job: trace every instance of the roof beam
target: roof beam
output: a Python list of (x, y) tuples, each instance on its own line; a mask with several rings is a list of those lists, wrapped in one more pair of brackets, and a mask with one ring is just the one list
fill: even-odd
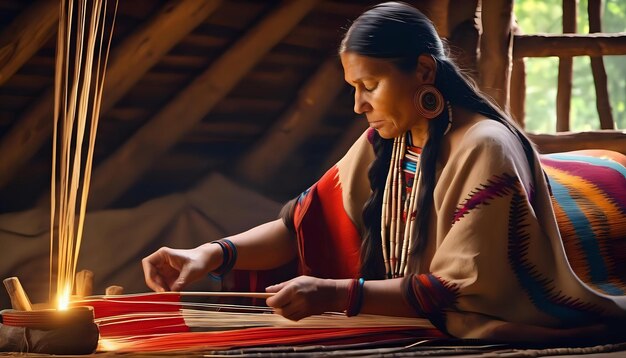
[(59, 5), (58, 1), (40, 0), (23, 11), (0, 35), (0, 86), (4, 83), (29, 59), (50, 39), (55, 32), (59, 16)]
[(323, 63), (316, 72), (307, 82), (300, 91), (299, 96), (291, 106), (247, 155), (242, 158), (236, 168), (238, 174), (249, 182), (257, 185), (266, 183), (278, 170), (285, 161), (292, 156), (294, 151), (311, 135), (320, 124), (325, 114), (343, 87), (343, 76), (336, 56), (332, 56)]
[[(106, 76), (101, 112), (104, 113), (109, 109), (164, 55), (192, 30), (201, 23), (217, 8), (221, 1), (171, 0), (154, 17), (112, 51)], [(4, 187), (24, 164), (28, 162), (52, 135), (54, 96), (53, 88), (50, 88), (19, 120), (3, 138), (0, 144), (0, 187)]]
[(296, 1), (284, 1), (280, 7), (260, 22), (223, 54), (204, 72), (182, 91), (145, 125), (138, 130), (128, 141), (98, 167), (92, 177), (90, 200), (89, 205), (90, 209), (104, 208), (117, 199), (139, 179), (152, 165), (158, 159), (205, 117), (261, 59), (273, 47), (291, 31), (300, 21), (317, 4), (318, 0), (298, 0)]

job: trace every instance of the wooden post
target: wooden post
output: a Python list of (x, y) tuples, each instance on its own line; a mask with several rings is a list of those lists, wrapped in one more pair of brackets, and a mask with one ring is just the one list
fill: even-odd
[[(604, 65), (603, 58), (599, 56), (591, 56), (590, 58), (595, 87), (596, 97), (596, 106), (598, 111), (601, 129), (614, 129), (615, 127), (613, 119), (607, 82), (607, 77)], [(588, 5), (589, 29), (589, 33), (595, 33), (602, 32), (602, 0), (589, 0)]]
[(88, 270), (82, 270), (77, 272), (76, 276), (75, 283), (76, 296), (81, 297), (91, 296), (93, 293), (93, 281), (94, 275), (92, 271)]
[(476, 20), (477, 5), (477, 0), (469, 1), (454, 2), (454, 11), (449, 12), (450, 20), (449, 18), (450, 34), (448, 40), (451, 45), (450, 47), (457, 64), (469, 75), (475, 80), (478, 80), (478, 74), (477, 61), (479, 37), (479, 26)]
[(448, 38), (449, 34), (449, 8), (450, 0), (418, 0), (412, 4), (425, 14), (432, 21), (439, 36)]
[(480, 42), (480, 52), (479, 67), (480, 85), (482, 90), (493, 98), (502, 109), (507, 109), (508, 107), (510, 77), (512, 53), (512, 38), (511, 23), (513, 14), (513, 0), (483, 0), (482, 4), (481, 21), (483, 30)]
[(6, 288), (12, 304), (13, 309), (17, 310), (26, 311), (31, 311), (32, 307), (31, 303), (18, 278), (16, 277), (12, 277), (2, 280)]
[[(510, 90), (510, 111), (513, 118), (519, 125), (521, 128), (525, 128), (525, 109), (526, 87), (525, 58), (514, 58), (512, 62), (512, 66)], [(516, 35), (521, 33), (521, 29), (515, 24), (512, 31)]]
[[(556, 107), (557, 117), (556, 130), (559, 132), (568, 131), (570, 123), (570, 114), (571, 98), (572, 80), (573, 58), (568, 56), (562, 56), (559, 58), (558, 81)], [(563, 33), (576, 33), (577, 0), (563, 0)]]

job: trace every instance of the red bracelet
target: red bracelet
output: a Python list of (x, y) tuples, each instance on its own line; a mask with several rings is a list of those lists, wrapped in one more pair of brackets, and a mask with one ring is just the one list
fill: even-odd
[(362, 306), (363, 298), (363, 293), (364, 281), (363, 277), (358, 279), (353, 279), (349, 288), (348, 293), (348, 305), (346, 311), (346, 316), (350, 317), (355, 316), (359, 314)]

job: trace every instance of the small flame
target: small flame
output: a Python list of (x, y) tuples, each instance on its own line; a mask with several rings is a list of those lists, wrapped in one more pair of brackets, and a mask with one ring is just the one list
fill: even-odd
[(61, 294), (59, 294), (58, 299), (58, 310), (68, 310), (70, 301), (71, 288), (69, 284), (66, 284), (65, 288)]

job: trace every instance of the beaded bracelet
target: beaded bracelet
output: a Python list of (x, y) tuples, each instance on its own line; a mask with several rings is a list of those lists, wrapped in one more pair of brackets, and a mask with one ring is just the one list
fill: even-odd
[(230, 272), (233, 268), (236, 262), (237, 258), (237, 250), (233, 242), (228, 239), (222, 239), (211, 242), (211, 244), (217, 244), (221, 247), (223, 255), (223, 261), (221, 265), (215, 270), (209, 274), (210, 277), (217, 280), (221, 280), (223, 276)]
[(363, 277), (358, 279), (353, 279), (348, 292), (348, 306), (346, 310), (346, 316), (350, 317), (358, 315), (360, 313), (363, 301), (364, 292), (364, 281)]

